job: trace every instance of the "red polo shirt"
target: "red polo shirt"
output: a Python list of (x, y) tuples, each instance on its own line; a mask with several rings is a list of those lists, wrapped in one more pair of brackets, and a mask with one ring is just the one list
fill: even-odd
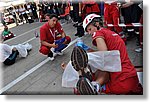
[(57, 35), (60, 33), (63, 33), (64, 32), (62, 28), (62, 27), (59, 22), (57, 22), (55, 27), (53, 28), (50, 27), (48, 23), (48, 22), (44, 24), (40, 29), (40, 39), (41, 41), (45, 41), (52, 44), (55, 42), (53, 41), (57, 39)]
[(84, 7), (86, 8), (86, 14), (93, 13), (93, 12), (96, 13), (100, 13), (100, 10), (98, 4), (94, 1), (96, 0), (89, 0), (91, 1), (84, 0), (82, 1), (83, 5), (90, 4), (91, 4), (90, 8), (89, 6)]
[(122, 67), (122, 71), (120, 72), (111, 72), (110, 75), (110, 81), (107, 85), (106, 83), (106, 93), (110, 93), (123, 94), (121, 93), (125, 94), (130, 92), (129, 91), (133, 90), (137, 90), (135, 88), (138, 84), (139, 83), (137, 77), (136, 71), (129, 58), (127, 52), (126, 47), (123, 40), (121, 39), (119, 35), (112, 31), (104, 28), (100, 29), (102, 30), (99, 30), (93, 34), (92, 39), (93, 37), (93, 45), (97, 46), (96, 45), (96, 41), (94, 41), (98, 38), (103, 38), (106, 44), (109, 51), (114, 50), (119, 50), (120, 52), (121, 63)]

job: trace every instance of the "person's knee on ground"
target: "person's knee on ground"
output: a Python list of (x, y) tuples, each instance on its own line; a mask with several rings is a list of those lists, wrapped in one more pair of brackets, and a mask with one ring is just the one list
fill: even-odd
[(54, 60), (54, 56), (56, 56), (56, 55), (52, 50), (52, 49), (45, 46), (41, 46), (40, 50), (38, 51), (44, 55), (47, 55), (48, 58), (50, 58), (50, 60)]
[(48, 55), (50, 52), (50, 48), (49, 48), (45, 46), (41, 46), (41, 47), (39, 51), (41, 53), (45, 55)]

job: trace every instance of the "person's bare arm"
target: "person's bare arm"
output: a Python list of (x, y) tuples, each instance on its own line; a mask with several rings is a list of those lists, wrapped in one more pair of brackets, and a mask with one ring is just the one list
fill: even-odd
[(100, 85), (103, 85), (107, 83), (108, 81), (109, 83), (109, 79), (110, 75), (109, 77), (109, 72), (98, 70), (95, 72), (95, 76), (96, 82), (100, 83)]
[(61, 63), (61, 67), (64, 71), (67, 65), (65, 62), (63, 62)]
[(96, 41), (97, 47), (99, 51), (107, 51), (107, 46), (103, 38), (97, 38)]
[[(96, 81), (100, 83), (100, 85), (106, 84), (109, 80), (109, 72), (97, 70), (95, 73)], [(107, 49), (108, 51), (107, 46), (103, 38), (97, 38), (96, 41), (97, 47), (99, 51), (107, 51)]]
[(83, 13), (85, 6), (86, 5), (83, 5), (81, 9)]
[[(66, 35), (64, 31), (61, 35), (63, 39), (65, 36), (66, 38)], [(67, 40), (66, 39), (63, 43), (63, 44), (67, 44)]]
[(64, 31), (61, 35), (63, 39), (65, 36), (66, 38), (66, 35)]
[(79, 16), (81, 16), (82, 10), (82, 6), (80, 2), (79, 4)]

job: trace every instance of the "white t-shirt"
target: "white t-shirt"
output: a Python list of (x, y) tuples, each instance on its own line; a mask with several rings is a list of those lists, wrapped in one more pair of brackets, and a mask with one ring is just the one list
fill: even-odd
[(20, 10), (21, 14), (25, 14), (25, 8), (21, 8)]
[(11, 11), (12, 15), (15, 15), (15, 10), (14, 9)]
[(20, 9), (16, 9), (16, 11), (18, 14), (18, 15), (22, 14), (20, 12)]
[(27, 10), (28, 8), (29, 12), (32, 12), (30, 5), (27, 5)]
[(27, 5), (27, 9), (30, 9), (30, 5)]

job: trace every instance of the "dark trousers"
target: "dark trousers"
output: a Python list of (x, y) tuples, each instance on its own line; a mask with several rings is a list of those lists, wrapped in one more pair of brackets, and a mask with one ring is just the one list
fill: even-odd
[(25, 14), (23, 14), (23, 16), (28, 24), (29, 20), (28, 22), (28, 16), (25, 12)]
[(18, 51), (13, 51), (11, 55), (3, 62), (5, 65), (11, 65), (15, 63), (17, 56), (19, 53)]
[(78, 23), (82, 22), (82, 19), (79, 15), (79, 3), (73, 3), (73, 11), (71, 11), (71, 14), (70, 14), (73, 19), (74, 22), (80, 22)]
[[(126, 8), (124, 8), (122, 10), (122, 14), (124, 18), (125, 24), (134, 23), (139, 23), (140, 19), (141, 16), (143, 11), (142, 10), (138, 5), (139, 4), (134, 4), (130, 6)], [(138, 31), (138, 28), (130, 27), (128, 28), (127, 26), (127, 29), (135, 29), (135, 31)]]
[[(142, 15), (143, 11), (142, 10), (138, 5), (138, 3), (136, 3), (126, 8), (123, 8), (122, 10), (122, 14), (124, 18), (125, 24), (135, 23), (139, 23), (141, 15)], [(126, 27), (126, 31), (128, 32), (129, 36), (131, 36), (132, 39), (132, 36), (136, 36), (137, 40), (137, 44), (139, 44), (139, 34), (134, 33), (139, 31), (139, 27)], [(133, 30), (134, 31), (131, 30), (132, 28)]]

